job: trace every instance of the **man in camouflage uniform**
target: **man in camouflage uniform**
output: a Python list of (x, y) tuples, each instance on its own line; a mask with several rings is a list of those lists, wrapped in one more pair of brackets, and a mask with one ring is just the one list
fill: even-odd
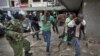
[(13, 50), (10, 45), (8, 41), (5, 36), (5, 29), (4, 25), (0, 22), (0, 56), (14, 56), (14, 54)]
[[(25, 56), (28, 56), (31, 54), (29, 52), (30, 48), (30, 42), (23, 38), (23, 34), (24, 30), (23, 32), (22, 21), (24, 19), (20, 18), (19, 20), (17, 19), (13, 19), (8, 22), (6, 22), (6, 36), (9, 38), (7, 38), (10, 44), (14, 51), (14, 56), (23, 56), (23, 47), (25, 50)], [(21, 14), (20, 16), (22, 16)], [(27, 54), (28, 54), (29, 55), (27, 55)]]

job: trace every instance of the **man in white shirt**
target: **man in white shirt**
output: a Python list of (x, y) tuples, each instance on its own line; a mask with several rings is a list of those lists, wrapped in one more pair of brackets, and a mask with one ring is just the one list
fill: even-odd
[(75, 49), (75, 54), (76, 52), (75, 56), (80, 56), (80, 51), (81, 53), (80, 48), (80, 42), (79, 37), (80, 39), (80, 33), (81, 25), (85, 26), (86, 25), (86, 21), (79, 17), (76, 17), (76, 18), (72, 20), (72, 21), (68, 23), (68, 41)]

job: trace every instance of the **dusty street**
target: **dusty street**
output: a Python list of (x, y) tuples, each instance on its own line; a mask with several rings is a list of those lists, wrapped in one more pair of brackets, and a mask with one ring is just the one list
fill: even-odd
[[(51, 50), (51, 56), (74, 56), (75, 53), (72, 47), (71, 46), (67, 46), (67, 45), (63, 43), (61, 47), (60, 46), (60, 50), (59, 51), (58, 45), (60, 41), (57, 34), (52, 31), (51, 43), (51, 47), (50, 52)], [(81, 44), (81, 56), (100, 56), (100, 41), (99, 40), (100, 38), (95, 38), (97, 37), (94, 38), (90, 37), (92, 38), (87, 38), (89, 39), (88, 42), (88, 47), (86, 47), (86, 41), (83, 41), (82, 39)], [(46, 56), (46, 50), (45, 43), (44, 45), (42, 34), (40, 34), (40, 36), (42, 39), (43, 40), (37, 41), (36, 38), (32, 38), (32, 36), (27, 37), (26, 39), (28, 39), (31, 43), (33, 46), (31, 49), (31, 51), (33, 54), (33, 56)], [(59, 27), (59, 32), (62, 33), (62, 31), (63, 27)]]

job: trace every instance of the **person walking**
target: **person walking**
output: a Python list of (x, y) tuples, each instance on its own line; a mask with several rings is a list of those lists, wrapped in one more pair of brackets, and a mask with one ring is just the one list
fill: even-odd
[(42, 27), (42, 32), (44, 40), (44, 41), (46, 44), (46, 49), (47, 55), (50, 55), (50, 45), (51, 33), (51, 24), (49, 20), (49, 13), (47, 13), (41, 17), (42, 24), (41, 29)]
[(52, 26), (53, 31), (57, 33), (58, 35), (59, 33), (58, 28), (56, 22), (56, 18), (54, 17), (52, 11), (50, 14), (50, 21), (53, 27)]
[[(39, 18), (37, 17), (36, 12), (33, 12), (33, 16), (31, 20), (31, 25), (32, 31), (39, 31), (40, 29), (39, 23), (37, 22), (39, 22)], [(33, 39), (36, 35), (37, 39), (37, 40), (41, 40), (39, 37), (39, 32), (37, 32), (34, 36), (33, 34)]]
[(80, 29), (81, 25), (85, 25), (85, 22), (78, 17), (76, 17), (76, 18), (72, 20), (72, 21), (68, 23), (68, 40), (72, 47), (73, 46), (75, 49), (75, 54), (76, 52), (75, 56), (80, 56), (81, 54), (80, 39), (79, 41), (80, 35)]

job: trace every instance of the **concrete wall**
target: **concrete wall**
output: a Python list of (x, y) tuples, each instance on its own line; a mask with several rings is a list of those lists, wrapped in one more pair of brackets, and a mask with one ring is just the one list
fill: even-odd
[(86, 0), (84, 4), (83, 11), (84, 16), (87, 22), (87, 26), (86, 31), (87, 29), (87, 35), (90, 36), (95, 36), (100, 37), (100, 0), (91, 0), (93, 1), (89, 0), (88, 1)]

